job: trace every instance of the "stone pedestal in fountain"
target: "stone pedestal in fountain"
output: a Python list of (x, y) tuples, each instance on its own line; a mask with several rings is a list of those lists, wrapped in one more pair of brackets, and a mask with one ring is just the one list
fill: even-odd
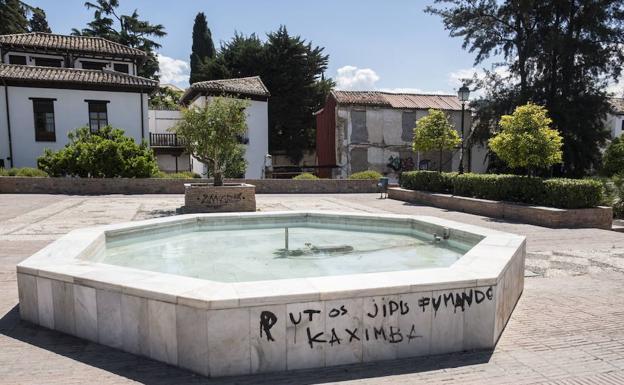
[(255, 192), (255, 186), (248, 184), (226, 184), (222, 186), (215, 187), (214, 185), (206, 183), (191, 183), (185, 185), (185, 205), (180, 209), (184, 213), (204, 213), (227, 212), (241, 212), (256, 211)]

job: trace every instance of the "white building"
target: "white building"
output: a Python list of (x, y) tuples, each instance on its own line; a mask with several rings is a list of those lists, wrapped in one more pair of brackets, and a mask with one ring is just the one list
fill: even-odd
[[(375, 170), (395, 180), (399, 172), (417, 169), (426, 169), (437, 170), (440, 163), (440, 157), (438, 152), (416, 153), (412, 150), (413, 132), (417, 120), (428, 114), (430, 108), (444, 110), (456, 130), (461, 133), (461, 103), (456, 95), (441, 95), (399, 94), (375, 91), (332, 91), (328, 97), (324, 108), (316, 113), (317, 119), (317, 134), (316, 149), (320, 176), (324, 177), (345, 178), (355, 172), (367, 170)], [(483, 172), (487, 169), (486, 150), (483, 146), (474, 146), (465, 150), (465, 171)], [(459, 164), (459, 149), (442, 153), (442, 171), (457, 171)], [(468, 137), (472, 121), (471, 111), (466, 108), (464, 115), (464, 134)]]
[[(185, 92), (181, 99), (181, 103), (186, 106), (196, 106), (203, 107), (215, 96), (226, 96), (248, 100), (250, 104), (246, 110), (248, 131), (246, 137), (241, 139), (246, 146), (245, 157), (248, 164), (245, 175), (246, 179), (260, 179), (263, 175), (265, 157), (268, 153), (269, 134), (268, 129), (268, 105), (269, 92), (259, 77), (253, 77), (205, 81), (192, 84)], [(154, 118), (154, 124), (150, 126), (150, 132), (159, 133), (173, 122)], [(205, 176), (208, 170), (207, 166), (195, 159), (191, 159), (191, 170)], [(158, 150), (153, 140), (152, 145), (159, 158), (159, 164), (166, 164), (171, 165), (172, 159), (164, 160), (162, 155), (162, 150)], [(165, 141), (172, 142), (179, 142), (178, 138), (172, 137)], [(159, 112), (154, 112), (155, 118)], [(160, 116), (166, 115), (161, 112)]]
[(100, 38), (39, 33), (0, 35), (0, 166), (11, 167), (35, 167), (37, 159), (47, 147), (57, 151), (68, 143), (67, 133), (77, 128), (87, 126), (94, 130), (106, 125), (122, 129), (138, 142), (148, 139), (148, 96), (158, 85), (156, 81), (136, 76), (138, 67), (146, 57), (144, 52)]
[(611, 112), (607, 115), (606, 124), (611, 133), (611, 138), (619, 137), (624, 134), (624, 98), (610, 98)]

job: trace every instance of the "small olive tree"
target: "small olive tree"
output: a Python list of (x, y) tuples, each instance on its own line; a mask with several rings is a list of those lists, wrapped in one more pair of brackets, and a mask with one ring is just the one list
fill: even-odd
[(529, 103), (517, 107), (512, 115), (503, 115), (499, 123), (501, 130), (498, 134), (489, 140), (489, 145), (493, 152), (511, 168), (525, 168), (529, 175), (533, 169), (543, 169), (562, 162), (562, 138), (558, 131), (550, 128), (551, 120), (545, 107)]
[(245, 100), (223, 97), (215, 97), (204, 107), (193, 107), (183, 110), (183, 119), (171, 129), (186, 141), (186, 150), (198, 160), (207, 164), (211, 167), (215, 186), (223, 186), (223, 175), (228, 165), (228, 160), (240, 158), (240, 154), (244, 152), (244, 146), (239, 139), (247, 132), (246, 114), (245, 110), (250, 104)]
[(439, 151), (439, 172), (442, 172), (442, 154), (444, 150), (451, 150), (461, 143), (459, 135), (450, 122), (447, 115), (443, 111), (435, 109), (430, 109), (427, 115), (418, 120), (414, 132), (413, 149), (416, 151)]

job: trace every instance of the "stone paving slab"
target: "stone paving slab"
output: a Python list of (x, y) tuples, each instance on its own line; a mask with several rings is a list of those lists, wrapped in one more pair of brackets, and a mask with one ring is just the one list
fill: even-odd
[(259, 210), (338, 210), (358, 212), (386, 212), (420, 215), (431, 215), (511, 232), (527, 236), (527, 267), (538, 275), (526, 279), (524, 293), (495, 350), (470, 352), (315, 370), (232, 378), (209, 379), (153, 361), (19, 321), (15, 268), (16, 264), (67, 231), (89, 225), (135, 220), (174, 214), (176, 207), (183, 205), (183, 196), (104, 196), (92, 197), (37, 195), (0, 195), (0, 384), (79, 384), (88, 383), (109, 384), (132, 383), (167, 384), (199, 383), (220, 384), (307, 384), (330, 383), (369, 384), (457, 383), (468, 384), (624, 384), (624, 234), (594, 229), (549, 229), (388, 200), (379, 200), (375, 194), (351, 194), (347, 195), (258, 195)]

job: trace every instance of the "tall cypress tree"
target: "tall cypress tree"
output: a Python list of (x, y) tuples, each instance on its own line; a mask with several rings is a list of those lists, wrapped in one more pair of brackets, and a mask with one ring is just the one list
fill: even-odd
[(31, 32), (41, 32), (50, 33), (52, 32), (49, 26), (47, 21), (45, 11), (42, 9), (37, 7), (33, 9), (31, 18), (29, 22)]
[(211, 80), (204, 78), (201, 73), (202, 66), (208, 65), (217, 56), (210, 29), (208, 27), (206, 18), (204, 12), (199, 12), (195, 18), (192, 37), (192, 52), (190, 56), (190, 84), (203, 80)]

